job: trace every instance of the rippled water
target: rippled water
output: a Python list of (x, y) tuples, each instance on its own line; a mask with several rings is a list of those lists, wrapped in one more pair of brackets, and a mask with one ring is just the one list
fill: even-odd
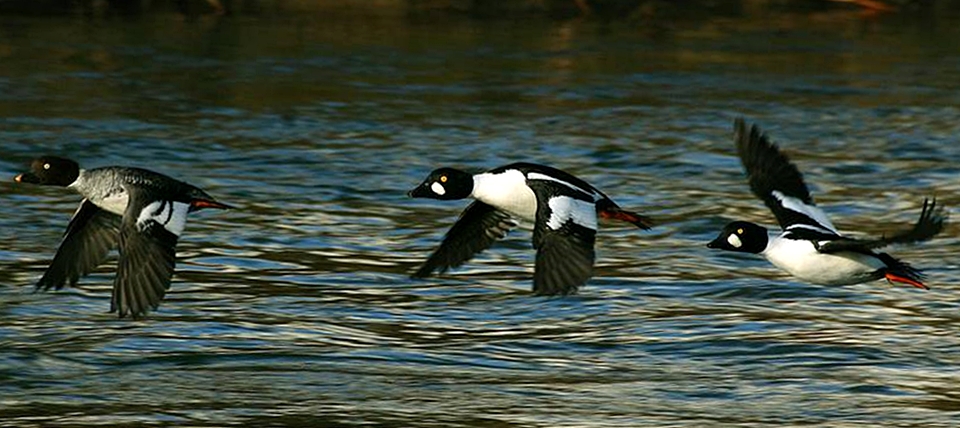
[[(782, 425), (935, 427), (960, 425), (960, 315), (955, 226), (927, 244), (891, 251), (929, 273), (930, 292), (878, 283), (830, 288), (795, 282), (756, 257), (709, 251), (704, 246), (727, 221), (736, 217), (774, 226), (772, 215), (750, 194), (731, 143), (732, 120), (740, 114), (763, 125), (803, 169), (817, 199), (841, 229), (877, 235), (915, 221), (924, 197), (935, 195), (949, 208), (960, 206), (960, 54), (950, 41), (960, 38), (959, 23), (843, 14), (720, 17), (647, 29), (632, 24), (479, 22), (419, 23), (396, 18), (206, 18), (190, 22), (172, 14), (124, 23), (116, 20), (4, 18), (0, 38), (0, 175), (11, 178), (39, 153), (56, 153), (76, 158), (86, 166), (129, 165), (148, 167), (188, 181), (240, 209), (192, 215), (181, 243), (172, 293), (146, 321), (117, 320), (107, 312), (114, 267), (105, 265), (74, 290), (32, 294), (33, 285), (46, 267), (79, 198), (66, 190), (0, 183), (0, 425), (357, 426), (451, 427), (776, 426)], [(597, 275), (576, 297), (544, 298), (529, 296), (533, 258), (528, 231), (521, 230), (465, 266), (435, 279), (411, 280), (406, 275), (434, 248), (466, 203), (408, 199), (404, 193), (440, 164), (484, 169), (519, 160), (559, 166), (594, 183), (619, 202), (659, 221), (650, 233), (611, 223), (599, 233)]]

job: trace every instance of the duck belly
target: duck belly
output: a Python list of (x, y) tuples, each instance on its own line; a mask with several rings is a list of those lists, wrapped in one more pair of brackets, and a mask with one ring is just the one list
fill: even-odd
[(822, 285), (851, 285), (878, 279), (883, 276), (880, 272), (886, 265), (878, 258), (870, 255), (853, 252), (820, 253), (810, 241), (783, 239), (766, 250), (763, 254), (771, 263), (798, 278), (811, 283)]

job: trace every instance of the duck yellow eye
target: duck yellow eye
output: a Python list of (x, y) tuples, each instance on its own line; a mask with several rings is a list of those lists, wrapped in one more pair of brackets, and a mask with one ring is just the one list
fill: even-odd
[(444, 175), (440, 177), (440, 182), (442, 183), (446, 183), (448, 181), (448, 177), (445, 175)]
[(737, 230), (737, 234), (740, 235), (742, 235), (744, 233), (744, 229), (740, 228)]
[(49, 163), (45, 163), (43, 166), (43, 167), (45, 170), (49, 170), (51, 167), (51, 165)]

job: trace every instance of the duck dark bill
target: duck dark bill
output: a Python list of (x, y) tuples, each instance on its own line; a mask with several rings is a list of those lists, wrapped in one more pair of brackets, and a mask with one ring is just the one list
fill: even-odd
[(19, 183), (32, 184), (40, 184), (39, 177), (31, 173), (23, 173), (16, 176), (14, 180)]
[(474, 199), (446, 235), (440, 246), (412, 276), (421, 278), (459, 266), (503, 237), (521, 220), (533, 223), (533, 245), (537, 250), (533, 289), (537, 295), (565, 295), (575, 293), (592, 275), (595, 256), (594, 246), (599, 217), (630, 222), (641, 229), (649, 229), (653, 223), (643, 215), (623, 210), (608, 197), (586, 182), (566, 172), (546, 166), (528, 163), (515, 163), (477, 174), (472, 174), (453, 168), (441, 168), (433, 171), (416, 187), (407, 194), (412, 197), (450, 200), (470, 198)]

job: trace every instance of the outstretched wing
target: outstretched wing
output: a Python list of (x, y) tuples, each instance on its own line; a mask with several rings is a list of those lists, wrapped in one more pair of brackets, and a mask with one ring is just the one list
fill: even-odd
[(36, 286), (37, 290), (61, 289), (68, 280), (71, 286), (75, 286), (79, 278), (88, 274), (105, 260), (110, 250), (116, 246), (121, 217), (101, 209), (88, 200), (84, 199), (68, 225), (63, 239), (52, 262)]
[(120, 256), (117, 275), (115, 280), (111, 305), (111, 312), (117, 312), (119, 317), (124, 318), (128, 314), (135, 318), (143, 316), (151, 309), (156, 309), (169, 288), (175, 265), (175, 249), (179, 236), (182, 232), (190, 205), (186, 203), (163, 200), (152, 200), (135, 188), (127, 188), (130, 198), (120, 229), (119, 250)]
[(483, 202), (475, 201), (465, 209), (458, 220), (446, 234), (440, 246), (416, 272), (411, 275), (415, 278), (423, 278), (428, 276), (434, 271), (439, 269), (441, 273), (452, 267), (456, 267), (461, 265), (472, 257), (488, 248), (497, 240), (503, 238), (516, 224), (509, 215)]
[(833, 239), (840, 238), (839, 233), (823, 211), (816, 207), (800, 172), (778, 148), (768, 140), (767, 136), (755, 125), (748, 130), (743, 119), (739, 118), (735, 121), (735, 137), (738, 155), (745, 169), (752, 192), (766, 204), (774, 214), (783, 230), (804, 233), (812, 232), (818, 235), (829, 236)]
[(936, 200), (930, 201), (925, 199), (920, 218), (911, 230), (898, 233), (888, 237), (882, 237), (878, 239), (852, 239), (846, 238), (835, 240), (821, 244), (817, 249), (822, 253), (833, 253), (843, 251), (855, 251), (864, 252), (894, 244), (909, 244), (929, 240), (943, 229), (944, 223), (947, 217), (942, 208), (937, 206)]
[(595, 256), (594, 245), (596, 231), (571, 224), (558, 230), (544, 230), (534, 244), (537, 249), (533, 290), (536, 295), (564, 295), (573, 294), (592, 277)]
[(538, 204), (532, 244), (537, 250), (533, 291), (539, 295), (566, 295), (575, 293), (592, 275), (595, 256), (594, 246), (597, 227), (596, 205), (592, 196), (559, 182), (548, 180), (529, 180), (528, 183), (537, 196)]

